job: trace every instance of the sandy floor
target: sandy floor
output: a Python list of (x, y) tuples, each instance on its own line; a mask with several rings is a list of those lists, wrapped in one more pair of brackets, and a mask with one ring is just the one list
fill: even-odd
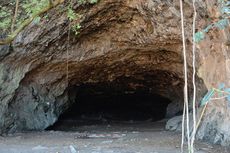
[[(141, 122), (139, 123), (118, 123), (108, 124), (92, 125), (76, 127), (72, 127), (71, 132), (59, 131), (52, 131), (19, 133), (5, 137), (0, 137), (0, 153), (180, 153), (180, 133), (175, 133), (169, 132), (164, 130), (162, 122), (153, 123), (147, 122)], [(218, 146), (213, 146), (200, 142), (196, 142), (196, 153), (229, 153), (230, 149)]]

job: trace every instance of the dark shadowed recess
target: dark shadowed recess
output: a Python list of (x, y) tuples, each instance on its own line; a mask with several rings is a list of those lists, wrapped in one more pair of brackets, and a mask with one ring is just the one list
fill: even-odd
[(122, 86), (116, 87), (112, 86), (109, 84), (98, 83), (94, 84), (87, 84), (70, 88), (69, 98), (73, 99), (73, 103), (70, 108), (63, 113), (55, 124), (47, 129), (50, 130), (74, 130), (74, 127), (89, 125), (104, 124), (109, 124), (125, 122), (125, 123), (130, 122), (139, 122), (144, 121), (153, 122), (164, 119), (165, 117), (168, 104), (171, 102), (170, 100), (157, 94), (151, 93), (144, 89), (130, 90), (120, 87)]

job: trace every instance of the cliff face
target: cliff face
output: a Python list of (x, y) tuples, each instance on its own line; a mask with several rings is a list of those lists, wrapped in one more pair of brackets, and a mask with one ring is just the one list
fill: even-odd
[[(61, 6), (50, 10), (47, 15), (48, 19), (43, 17), (39, 23), (32, 23), (17, 36), (11, 46), (0, 46), (0, 133), (13, 132), (19, 130), (39, 130), (44, 129), (56, 122), (60, 114), (70, 107), (77, 97), (74, 91), (82, 85), (88, 84), (92, 85), (105, 84), (117, 89), (116, 92), (121, 92), (141, 90), (166, 97), (173, 102), (168, 109), (168, 113), (173, 115), (182, 109), (183, 101), (183, 67), (179, 4), (178, 0), (163, 1), (153, 0), (125, 0), (103, 0), (95, 5), (74, 6), (75, 11), (81, 14), (80, 22), (81, 28), (78, 35), (68, 31), (69, 22)], [(207, 90), (222, 83), (230, 86), (229, 52), (227, 43), (229, 28), (222, 29), (211, 29), (204, 39), (199, 42), (197, 52), (197, 75), (198, 99), (199, 101)], [(228, 125), (230, 121), (227, 103), (222, 100), (210, 103), (197, 137), (216, 143), (229, 144), (230, 134)], [(197, 23), (197, 29), (201, 30), (213, 21), (218, 19), (218, 3), (214, 0), (209, 0), (205, 2), (197, 1), (198, 12)], [(186, 1), (184, 7), (187, 43), (188, 50), (189, 78), (191, 83), (191, 48), (192, 20), (193, 12), (191, 3)], [(188, 88), (192, 93), (192, 87), (190, 83)], [(174, 112), (173, 108), (178, 106)]]
[[(221, 10), (226, 9), (214, 0), (206, 1), (207, 8), (209, 17), (218, 26), (212, 29), (205, 35), (205, 39), (201, 41), (198, 45), (200, 60), (201, 64), (198, 71), (198, 75), (203, 78), (204, 82), (208, 89), (220, 87), (220, 83), (221, 84), (225, 85), (228, 89), (230, 85), (230, 62), (229, 39), (229, 21), (226, 22), (226, 27), (219, 27), (219, 23), (226, 20), (222, 17), (228, 18), (229, 14), (220, 14)], [(230, 120), (229, 115), (230, 115), (229, 106), (229, 101), (223, 99), (214, 99), (208, 104), (206, 113), (205, 113), (203, 121), (200, 128), (198, 132), (198, 138), (214, 143), (225, 145), (229, 145), (230, 143), (229, 135), (230, 123), (229, 125)], [(205, 23), (210, 26), (210, 21)]]

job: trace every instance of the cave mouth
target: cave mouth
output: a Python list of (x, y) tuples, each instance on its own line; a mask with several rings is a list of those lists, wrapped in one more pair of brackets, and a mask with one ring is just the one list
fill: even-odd
[(166, 117), (167, 109), (168, 104), (172, 102), (169, 99), (158, 94), (152, 93), (145, 90), (135, 90), (129, 91), (120, 88), (108, 87), (108, 85), (101, 85), (83, 85), (76, 87), (71, 88), (69, 96), (73, 101), (69, 108), (61, 115), (56, 123), (52, 126), (46, 129), (49, 130), (57, 130), (70, 131), (75, 129), (75, 127), (89, 126), (92, 125), (101, 125), (121, 123), (130, 123), (130, 124), (134, 123), (155, 122), (163, 119)]

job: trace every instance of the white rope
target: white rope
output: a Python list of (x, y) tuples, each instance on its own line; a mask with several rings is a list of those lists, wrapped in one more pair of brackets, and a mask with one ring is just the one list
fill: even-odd
[(196, 46), (195, 37), (196, 23), (196, 19), (197, 15), (195, 3), (196, 3), (196, 0), (193, 0), (193, 7), (194, 11), (193, 20), (193, 46), (192, 50), (193, 58), (193, 80), (192, 78), (193, 86), (193, 103), (192, 101), (193, 107), (193, 131), (191, 139), (191, 153), (194, 153), (194, 144), (196, 132), (196, 116), (197, 118), (196, 113)]
[(183, 153), (184, 140), (185, 130), (184, 126), (185, 120), (185, 102), (184, 104), (183, 112), (182, 121), (182, 132), (181, 145), (181, 153)]
[[(182, 135), (182, 139), (183, 139), (181, 143), (181, 151), (183, 152), (184, 135), (185, 133), (184, 129), (185, 115), (186, 113), (186, 125), (187, 139), (188, 147), (190, 147), (190, 137), (189, 120), (189, 116), (188, 99), (188, 82), (187, 69), (187, 65), (186, 48), (185, 37), (184, 22), (183, 5), (183, 4), (182, 0), (180, 0), (180, 5), (181, 21), (182, 36), (183, 46), (183, 51), (184, 67), (184, 107), (182, 123), (182, 130), (183, 128)], [(190, 148), (187, 149), (190, 150)]]
[[(67, 52), (66, 55), (67, 53), (66, 57), (67, 55), (66, 59), (67, 57), (66, 66), (66, 82), (68, 87), (69, 83), (69, 56), (70, 42), (70, 35), (71, 27), (71, 23), (69, 20), (70, 23), (68, 25), (68, 34), (67, 38), (68, 36), (67, 41), (68, 41), (67, 48)], [(73, 5), (73, 1), (71, 0), (70, 0), (70, 5), (71, 9)]]
[(66, 66), (66, 79), (67, 85), (68, 87), (69, 73), (69, 56), (70, 42), (70, 29), (71, 31), (70, 27), (70, 23), (69, 22), (68, 29), (68, 35), (67, 42), (68, 40), (67, 48), (66, 59), (67, 57)]
[(212, 98), (209, 100), (219, 100), (227, 98), (229, 96), (224, 96), (220, 97)]

